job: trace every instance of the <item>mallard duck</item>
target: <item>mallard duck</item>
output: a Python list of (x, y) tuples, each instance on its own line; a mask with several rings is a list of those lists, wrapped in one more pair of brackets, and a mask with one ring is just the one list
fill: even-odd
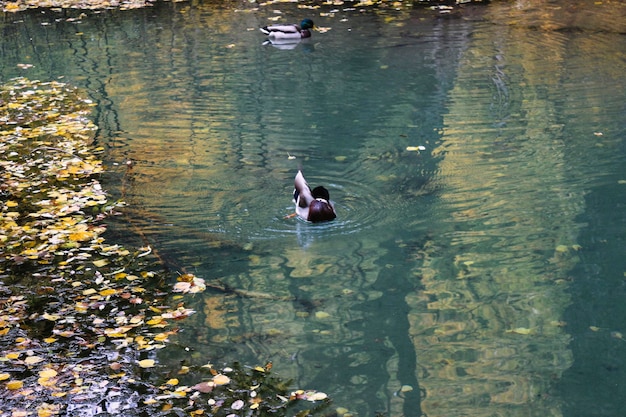
[(299, 26), (295, 24), (273, 25), (267, 26), (260, 28), (260, 31), (266, 35), (271, 39), (278, 40), (298, 40), (311, 37), (311, 31), (314, 27), (314, 22), (310, 19), (303, 19)]
[(337, 217), (332, 203), (330, 199), (328, 190), (324, 186), (319, 186), (311, 190), (301, 171), (299, 169), (294, 181), (295, 187), (293, 196), (296, 207), (296, 215), (305, 220), (312, 222), (320, 222), (333, 220)]

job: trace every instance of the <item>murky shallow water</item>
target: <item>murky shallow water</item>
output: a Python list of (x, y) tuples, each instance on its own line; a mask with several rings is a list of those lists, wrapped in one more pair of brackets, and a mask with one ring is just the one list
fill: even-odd
[[(623, 216), (626, 42), (618, 21), (599, 29), (597, 12), (586, 22), (571, 10), (519, 9), (499, 4), (464, 11), (459, 18), (442, 18), (420, 11), (342, 11), (331, 17), (314, 16), (318, 26), (333, 28), (290, 50), (262, 46), (263, 37), (255, 30), (275, 14), (270, 7), (244, 11), (180, 3), (142, 11), (95, 14), (76, 22), (65, 22), (57, 12), (36, 12), (4, 19), (0, 71), (3, 79), (20, 74), (42, 79), (59, 77), (86, 88), (97, 103), (98, 143), (107, 148), (111, 174), (105, 185), (130, 204), (126, 226), (145, 237), (171, 264), (249, 294), (249, 298), (210, 291), (196, 300), (197, 315), (187, 322), (179, 341), (192, 352), (172, 352), (164, 361), (188, 357), (199, 362), (240, 360), (255, 365), (272, 359), (275, 371), (300, 385), (328, 392), (340, 405), (367, 416), (381, 410), (393, 416), (507, 415), (621, 415), (624, 411), (624, 307)], [(289, 218), (293, 176), (300, 165), (312, 184), (326, 184), (337, 207), (338, 221), (316, 226)], [(285, 20), (296, 20), (307, 10), (281, 5)], [(623, 13), (623, 7), (606, 3), (604, 12)], [(422, 153), (407, 151), (406, 147), (424, 145)], [(17, 68), (18, 62), (34, 64), (28, 71)]]

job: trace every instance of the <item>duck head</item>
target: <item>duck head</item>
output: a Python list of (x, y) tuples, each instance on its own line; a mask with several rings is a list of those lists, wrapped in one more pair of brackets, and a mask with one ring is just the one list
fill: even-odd
[(302, 30), (306, 30), (313, 29), (315, 26), (313, 20), (306, 18), (307, 19), (303, 19), (300, 24), (300, 29)]

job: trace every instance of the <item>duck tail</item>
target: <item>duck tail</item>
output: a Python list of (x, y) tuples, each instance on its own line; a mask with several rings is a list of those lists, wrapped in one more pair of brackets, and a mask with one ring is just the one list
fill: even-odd
[(308, 207), (309, 204), (313, 199), (310, 188), (302, 173), (299, 169), (294, 181), (294, 200), (299, 203), (300, 207)]

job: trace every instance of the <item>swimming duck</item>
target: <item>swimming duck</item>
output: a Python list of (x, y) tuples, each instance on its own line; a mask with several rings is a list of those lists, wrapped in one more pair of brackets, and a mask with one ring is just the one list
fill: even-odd
[(328, 190), (324, 186), (319, 186), (311, 190), (300, 169), (295, 178), (294, 200), (296, 205), (296, 214), (303, 219), (312, 222), (320, 222), (332, 220), (336, 218), (334, 207), (330, 199)]
[(260, 31), (266, 35), (271, 39), (276, 40), (298, 40), (311, 37), (311, 31), (314, 27), (314, 22), (310, 19), (303, 19), (299, 26), (295, 24), (273, 25), (267, 26), (260, 28)]

